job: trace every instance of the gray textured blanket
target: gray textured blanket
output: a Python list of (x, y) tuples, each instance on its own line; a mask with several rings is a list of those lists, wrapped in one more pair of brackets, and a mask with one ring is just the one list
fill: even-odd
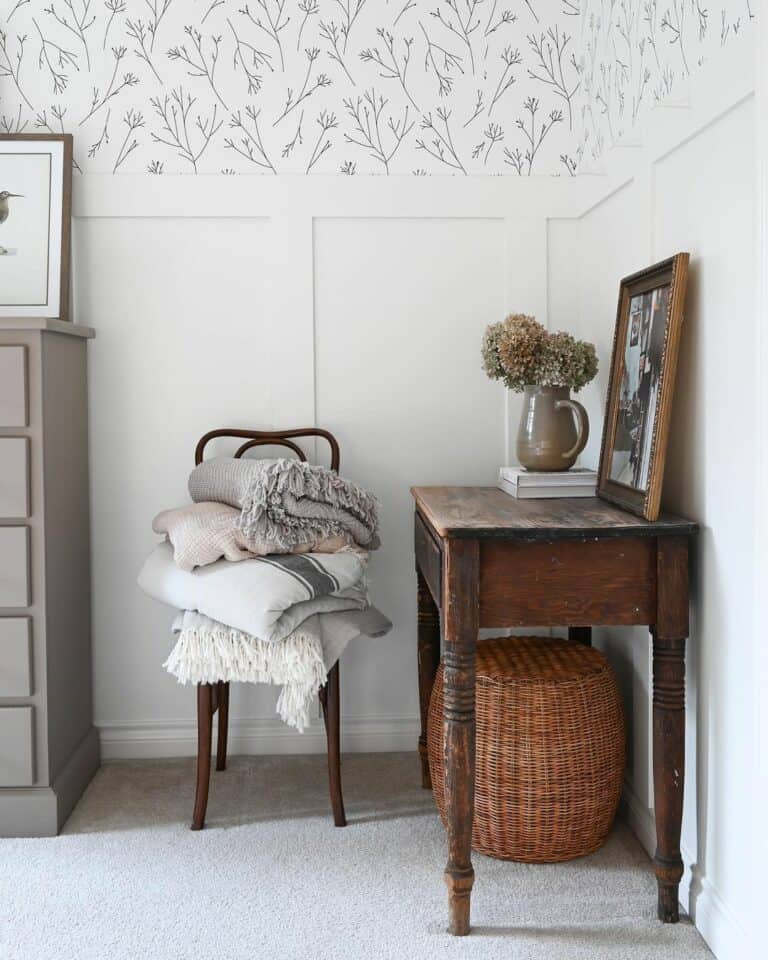
[(268, 544), (271, 552), (277, 548), (288, 551), (297, 544), (316, 539), (341, 536), (369, 551), (378, 547), (378, 503), (374, 497), (358, 486), (327, 469), (291, 459), (261, 460), (215, 458), (200, 463), (189, 476), (189, 492), (194, 502), (213, 501), (240, 508), (239, 528), (252, 542)]

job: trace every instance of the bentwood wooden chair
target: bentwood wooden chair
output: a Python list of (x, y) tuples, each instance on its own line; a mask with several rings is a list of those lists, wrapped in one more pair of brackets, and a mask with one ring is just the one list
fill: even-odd
[[(216, 771), (226, 770), (229, 699), (229, 682), (197, 684), (197, 703), (198, 743), (195, 803), (191, 830), (201, 830), (204, 825), (208, 799), (211, 761), (213, 715), (218, 714), (218, 733), (216, 753)], [(300, 460), (307, 462), (306, 454), (293, 439), (301, 437), (320, 437), (329, 443), (331, 454), (330, 468), (338, 473), (340, 458), (339, 444), (330, 432), (316, 428), (303, 428), (281, 431), (259, 431), (230, 428), (222, 428), (208, 432), (200, 438), (195, 451), (195, 465), (202, 463), (205, 448), (210, 441), (222, 437), (245, 439), (233, 455), (238, 458), (252, 448), (260, 446), (283, 446), (293, 451)], [(326, 684), (320, 689), (319, 696), (325, 722), (330, 796), (334, 824), (338, 827), (346, 826), (340, 771), (340, 688), (339, 665), (338, 661), (328, 673)]]

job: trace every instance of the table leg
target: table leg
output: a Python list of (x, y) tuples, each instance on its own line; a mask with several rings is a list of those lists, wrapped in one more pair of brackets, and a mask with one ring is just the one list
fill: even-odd
[(684, 783), (685, 714), (685, 646), (688, 630), (688, 541), (684, 538), (669, 537), (658, 539), (657, 560), (657, 621), (653, 630), (653, 766), (657, 845), (654, 861), (658, 887), (658, 916), (663, 922), (674, 923), (679, 920), (678, 889), (684, 870), (680, 849)]
[(428, 712), (434, 681), (440, 658), (440, 631), (439, 612), (421, 571), (417, 569), (418, 607), (417, 640), (419, 692), (421, 730), (418, 743), (421, 765), (422, 787), (426, 789), (432, 789), (428, 758), (427, 733)]
[(454, 935), (467, 935), (470, 929), (470, 900), (474, 877), (471, 859), (471, 845), (474, 808), (475, 748), (475, 662), (479, 620), (478, 599), (479, 573), (479, 547), (476, 540), (449, 540), (445, 543), (443, 582), (444, 655), (445, 797), (449, 851), (445, 875), (449, 896), (449, 932)]

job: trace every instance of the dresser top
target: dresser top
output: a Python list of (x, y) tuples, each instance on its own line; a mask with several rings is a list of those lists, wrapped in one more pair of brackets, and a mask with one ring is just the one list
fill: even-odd
[(690, 535), (697, 532), (699, 526), (694, 522), (664, 513), (654, 522), (647, 521), (598, 498), (517, 499), (494, 487), (449, 486), (411, 487), (411, 492), (421, 513), (438, 535), (457, 538), (495, 538), (529, 540), (608, 538), (631, 536)]
[(73, 323), (55, 318), (8, 318), (0, 317), (0, 332), (11, 332), (42, 331), (53, 332), (88, 339), (95, 337), (95, 331), (92, 327), (82, 324)]

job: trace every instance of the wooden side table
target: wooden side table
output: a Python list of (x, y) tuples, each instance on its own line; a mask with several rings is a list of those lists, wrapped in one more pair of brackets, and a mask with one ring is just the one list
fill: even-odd
[(444, 720), (446, 728), (446, 807), (448, 822), (448, 862), (444, 873), (449, 893), (449, 932), (465, 936), (470, 931), (470, 901), (474, 875), (470, 853), (474, 807), (475, 693), (475, 650), (479, 628), (567, 626), (573, 638), (588, 643), (592, 625), (648, 625), (653, 638), (653, 763), (657, 845), (654, 862), (658, 886), (658, 917), (665, 922), (678, 921), (678, 887), (683, 871), (680, 847), (683, 796), (685, 644), (688, 633), (689, 584), (688, 561), (690, 539), (698, 530), (696, 523), (663, 514), (656, 522), (647, 522), (598, 499), (517, 500), (493, 487), (415, 487), (415, 547), (418, 587), (418, 650), (421, 733), (419, 741), (423, 785), (430, 789), (426, 737), (427, 712), (442, 641), (444, 669)]

